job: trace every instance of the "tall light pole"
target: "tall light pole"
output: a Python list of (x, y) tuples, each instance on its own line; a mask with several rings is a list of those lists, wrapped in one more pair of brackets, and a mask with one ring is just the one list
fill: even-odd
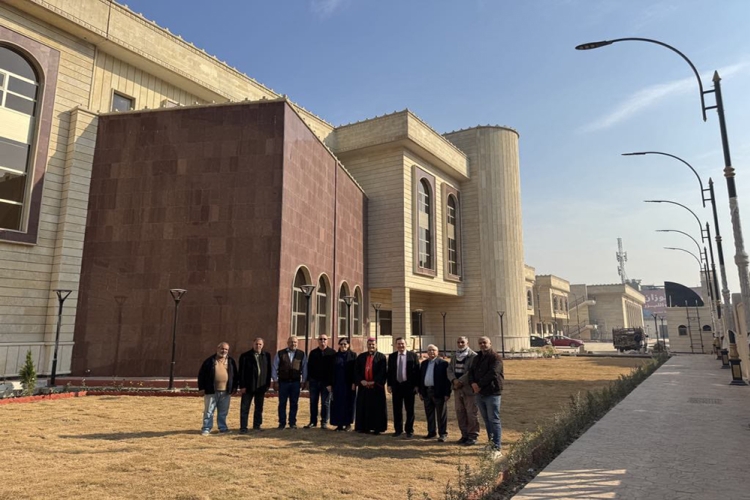
[[(725, 167), (724, 174), (726, 181), (735, 247), (735, 260), (738, 270), (740, 287), (744, 310), (749, 316), (750, 306), (750, 275), (748, 274), (749, 258), (744, 246), (744, 241), (740, 218), (739, 206), (735, 182), (735, 170), (732, 166), (727, 133), (721, 85), (721, 78), (716, 70), (712, 79), (715, 89), (705, 91), (699, 74), (691, 61), (681, 52), (668, 44), (652, 39), (631, 37), (581, 44), (575, 48), (579, 50), (587, 50), (601, 47), (624, 41), (639, 41), (659, 45), (676, 53), (688, 63), (696, 77), (700, 91), (701, 109), (703, 121), (707, 120), (706, 111), (710, 109), (716, 109), (719, 123)], [(714, 93), (716, 105), (706, 107), (704, 96), (709, 93)]]
[(443, 352), (447, 354), (447, 349), (446, 330), (446, 318), (447, 312), (441, 312), (443, 323)]
[(376, 346), (377, 344), (378, 339), (379, 321), (379, 310), (381, 309), (382, 305), (381, 303), (376, 302), (372, 304), (376, 314), (375, 328), (375, 332)]
[(498, 316), (499, 314), (500, 319), (500, 323), (501, 343), (502, 357), (505, 358), (504, 332), (504, 323), (503, 319), (505, 312), (503, 311), (497, 311)]
[(347, 307), (347, 337), (350, 346), (351, 344), (351, 307), (353, 302), (355, 298), (354, 296), (346, 296), (343, 298)]
[(316, 286), (311, 284), (300, 285), (300, 288), (303, 292), (305, 296), (306, 300), (305, 332), (305, 350), (306, 360), (309, 353), (309, 338), (310, 316), (310, 303), (312, 294), (316, 288)]
[(52, 366), (50, 381), (50, 386), (55, 386), (57, 363), (58, 358), (59, 340), (61, 328), (63, 306), (64, 302), (72, 292), (72, 290), (57, 289), (55, 290), (58, 300), (58, 318), (56, 332)]
[(414, 312), (417, 313), (418, 321), (418, 325), (419, 347), (419, 352), (421, 356), (422, 350), (422, 336), (423, 332), (422, 325), (422, 317), (424, 310), (422, 309), (415, 309)]
[(176, 356), (176, 332), (178, 317), (178, 310), (180, 302), (187, 290), (183, 289), (170, 289), (170, 293), (174, 301), (175, 305), (172, 334), (172, 345), (171, 360), (169, 381), (168, 390), (173, 390), (174, 386), (175, 354)]

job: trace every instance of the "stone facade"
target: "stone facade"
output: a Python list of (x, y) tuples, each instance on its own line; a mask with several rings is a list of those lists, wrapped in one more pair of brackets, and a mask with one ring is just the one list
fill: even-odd
[(571, 288), (568, 281), (553, 275), (539, 275), (535, 277), (532, 293), (532, 302), (534, 306), (530, 320), (530, 324), (532, 329), (530, 333), (542, 336), (557, 334), (569, 334), (569, 320), (568, 311), (569, 307), (568, 296)]
[(612, 329), (619, 328), (625, 328), (644, 327), (642, 307), (645, 303), (645, 296), (627, 284), (611, 284), (607, 285), (571, 285), (571, 291), (576, 297), (576, 301), (571, 308), (571, 320), (576, 316), (576, 321), (580, 323), (579, 331), (581, 340), (603, 340), (607, 341), (612, 339)]

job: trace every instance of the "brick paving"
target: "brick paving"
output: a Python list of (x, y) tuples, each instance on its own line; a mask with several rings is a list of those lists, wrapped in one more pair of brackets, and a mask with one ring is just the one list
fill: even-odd
[(747, 478), (748, 456), (750, 449), (750, 386), (730, 386), (730, 370), (720, 369), (720, 361), (709, 355), (684, 355), (673, 357), (566, 450), (515, 496), (514, 500), (560, 499), (679, 500), (750, 499), (750, 482)]

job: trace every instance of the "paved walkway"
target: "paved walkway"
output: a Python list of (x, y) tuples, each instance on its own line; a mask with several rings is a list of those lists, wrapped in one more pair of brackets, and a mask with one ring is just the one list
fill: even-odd
[(720, 368), (720, 361), (709, 355), (674, 356), (557, 458), (516, 496), (514, 500), (567, 499), (683, 500), (750, 499), (750, 386), (730, 386), (730, 370)]

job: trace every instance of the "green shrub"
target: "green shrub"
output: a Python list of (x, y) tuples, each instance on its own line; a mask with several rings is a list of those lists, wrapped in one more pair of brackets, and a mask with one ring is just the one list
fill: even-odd
[(32, 357), (31, 351), (27, 350), (25, 362), (19, 373), (20, 379), (23, 386), (23, 395), (30, 396), (34, 394), (36, 386), (37, 377)]

